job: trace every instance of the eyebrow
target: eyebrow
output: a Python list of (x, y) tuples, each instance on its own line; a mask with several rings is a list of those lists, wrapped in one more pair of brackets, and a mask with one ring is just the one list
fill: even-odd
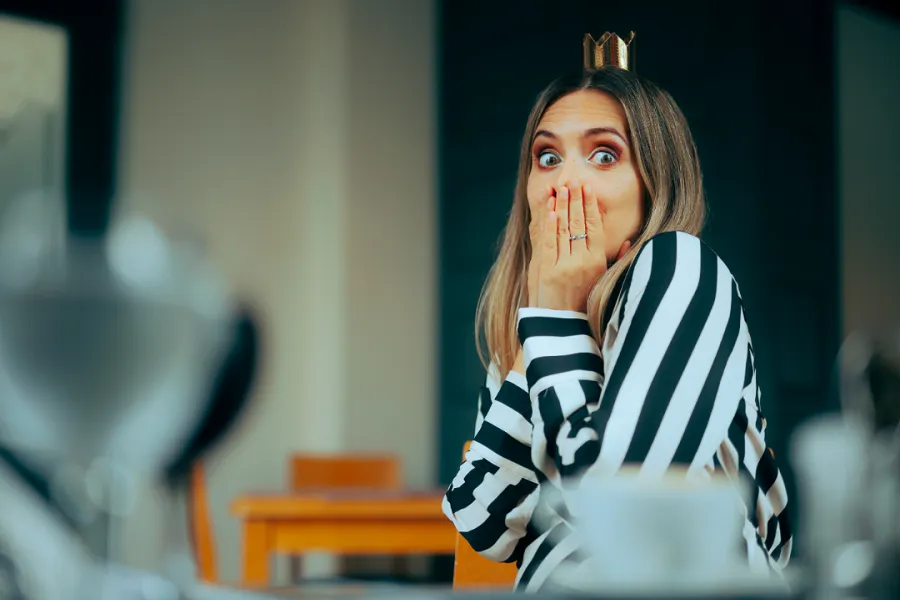
[[(581, 137), (590, 137), (605, 134), (611, 134), (621, 139), (623, 143), (627, 146), (628, 142), (625, 136), (617, 129), (613, 127), (596, 127), (584, 131)], [(538, 130), (534, 136), (533, 141), (540, 137), (547, 137), (554, 140), (558, 140), (560, 138), (555, 134), (546, 130)]]

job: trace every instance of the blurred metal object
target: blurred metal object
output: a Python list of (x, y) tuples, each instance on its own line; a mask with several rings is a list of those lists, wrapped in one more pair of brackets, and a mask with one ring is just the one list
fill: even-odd
[[(844, 578), (835, 579), (834, 575), (841, 572), (838, 565), (844, 547), (866, 541), (862, 531), (865, 500), (862, 493), (867, 477), (868, 438), (865, 429), (857, 422), (847, 420), (838, 415), (829, 415), (802, 425), (792, 441), (792, 456), (804, 509), (805, 524), (803, 540), (808, 553), (809, 566), (806, 574), (813, 593), (812, 597), (823, 600), (847, 597), (849, 591), (844, 585)], [(867, 570), (861, 578), (866, 579), (871, 575)]]
[(842, 409), (847, 416), (863, 423), (869, 434), (869, 462), (864, 505), (867, 513), (867, 532), (872, 550), (871, 574), (864, 586), (865, 593), (872, 598), (900, 598), (900, 327), (895, 326), (868, 333), (861, 332), (849, 337), (842, 348), (839, 361), (840, 367)]
[(842, 411), (846, 414), (854, 415), (876, 434), (886, 433), (900, 439), (900, 326), (873, 333), (857, 332), (848, 337), (840, 351), (839, 366)]
[(810, 568), (809, 577), (815, 599), (859, 597), (893, 599), (900, 597), (900, 425), (900, 329), (886, 329), (875, 333), (858, 332), (848, 337), (838, 357), (838, 385), (842, 414), (825, 416), (801, 426), (793, 441), (793, 457), (804, 502)]

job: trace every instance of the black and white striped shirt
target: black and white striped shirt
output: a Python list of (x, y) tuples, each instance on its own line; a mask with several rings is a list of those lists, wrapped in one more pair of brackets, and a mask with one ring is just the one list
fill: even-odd
[[(622, 281), (620, 294), (606, 325), (602, 349), (594, 339), (585, 314), (536, 308), (520, 308), (517, 328), (525, 359), (526, 377), (513, 371), (501, 383), (496, 367), (492, 367), (479, 397), (479, 409), (474, 440), (444, 499), (444, 511), (475, 550), (492, 560), (518, 563), (517, 590), (537, 591), (561, 562), (582, 560), (569, 530), (570, 520), (561, 481), (615, 474), (623, 465), (638, 466), (643, 474), (662, 474), (675, 465), (693, 475), (723, 471), (731, 480), (753, 482), (744, 534), (747, 557), (755, 571), (782, 570), (791, 554), (791, 528), (788, 520), (786, 488), (774, 458), (767, 446), (752, 347), (738, 286), (724, 262), (699, 238), (679, 231), (659, 234), (644, 245)], [(552, 525), (538, 532), (535, 521)]]

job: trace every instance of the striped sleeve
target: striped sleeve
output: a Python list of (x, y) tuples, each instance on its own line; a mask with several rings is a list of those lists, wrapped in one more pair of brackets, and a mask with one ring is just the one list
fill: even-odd
[(745, 388), (726, 440), (722, 444), (717, 455), (718, 460), (724, 472), (730, 477), (744, 482), (751, 493), (748, 503), (748, 518), (754, 527), (745, 536), (749, 546), (757, 545), (770, 557), (770, 564), (780, 569), (787, 567), (792, 551), (792, 526), (790, 518), (786, 485), (777, 463), (774, 451), (768, 445), (765, 438), (766, 420), (762, 413), (760, 399), (761, 394), (757, 381), (752, 344), (747, 358)]
[(492, 560), (503, 562), (518, 562), (529, 540), (528, 527), (539, 495), (537, 478), (531, 463), (530, 447), (532, 435), (532, 408), (524, 375), (512, 371), (500, 385), (496, 369), (492, 367), (480, 396), (475, 436), (460, 468), (443, 499), (444, 512), (475, 551)]
[(735, 281), (722, 260), (698, 238), (682, 232), (668, 232), (654, 237), (642, 247), (624, 282), (617, 306), (605, 333), (602, 350), (593, 342), (585, 315), (540, 309), (521, 309), (518, 329), (523, 345), (528, 385), (533, 406), (533, 461), (549, 480), (558, 484), (562, 478), (614, 474), (624, 465), (636, 466), (645, 474), (660, 474), (676, 464), (696, 473), (710, 464), (731, 423), (742, 394), (749, 340)]

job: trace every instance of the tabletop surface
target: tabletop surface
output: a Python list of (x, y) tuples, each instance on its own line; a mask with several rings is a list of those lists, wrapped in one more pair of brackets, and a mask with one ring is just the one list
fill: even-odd
[[(445, 587), (428, 587), (356, 584), (334, 586), (308, 586), (277, 589), (264, 593), (252, 593), (228, 590), (217, 591), (213, 589), (204, 594), (190, 594), (191, 600), (266, 600), (283, 599), (306, 600), (334, 600), (340, 598), (363, 600), (453, 600), (457, 599), (480, 600), (499, 600), (521, 598), (523, 594), (503, 591), (485, 592), (455, 592)], [(661, 596), (666, 600), (686, 600), (690, 598), (696, 600), (775, 600), (800, 599), (801, 596), (782, 594), (773, 595), (729, 594), (720, 592), (716, 594), (692, 594), (688, 596)], [(575, 600), (579, 599), (608, 600), (639, 600), (643, 597), (638, 594), (625, 596), (551, 592), (527, 595), (535, 600)], [(657, 595), (644, 597), (661, 598)]]

